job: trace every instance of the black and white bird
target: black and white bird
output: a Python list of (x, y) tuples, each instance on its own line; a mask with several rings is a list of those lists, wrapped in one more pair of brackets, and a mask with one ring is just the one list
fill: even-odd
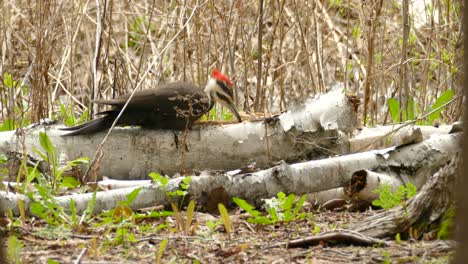
[[(210, 110), (214, 106), (215, 102), (220, 102), (230, 110), (235, 116), (239, 122), (243, 122), (235, 106), (233, 96), (233, 85), (229, 78), (217, 70), (213, 70), (212, 74), (203, 90), (193, 84), (182, 82), (169, 83), (160, 85), (152, 89), (144, 90), (135, 92), (129, 103), (117, 122), (118, 126), (140, 126), (144, 128), (157, 129), (183, 130), (192, 128), (193, 123)], [(103, 116), (83, 124), (61, 129), (71, 131), (63, 136), (69, 136), (95, 133), (110, 128), (112, 124), (120, 112), (130, 96), (130, 94), (125, 94), (114, 99), (106, 100), (93, 100), (92, 103), (113, 106), (111, 110), (102, 112), (95, 114)]]

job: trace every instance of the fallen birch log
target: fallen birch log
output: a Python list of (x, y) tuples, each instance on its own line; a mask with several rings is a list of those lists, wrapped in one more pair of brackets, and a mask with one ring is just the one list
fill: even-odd
[(398, 233), (404, 233), (412, 226), (416, 226), (419, 234), (424, 234), (424, 229), (440, 219), (445, 212), (453, 205), (453, 197), (454, 187), (459, 181), (457, 168), (459, 165), (459, 155), (454, 155), (451, 160), (437, 172), (432, 174), (429, 180), (417, 194), (404, 205), (380, 212), (348, 227), (350, 229), (358, 232), (364, 235), (376, 238), (393, 237)]
[[(222, 188), (228, 197), (238, 197), (259, 204), (261, 199), (273, 197), (279, 192), (301, 194), (316, 192), (346, 186), (349, 182), (353, 172), (364, 169), (389, 168), (398, 170), (413, 169), (431, 176), (441, 165), (446, 163), (456, 154), (460, 151), (461, 133), (433, 137), (423, 142), (394, 149), (353, 154), (331, 158), (294, 164), (283, 163), (275, 167), (257, 172), (237, 175), (226, 173), (215, 173), (205, 172), (198, 176), (191, 177), (189, 192), (190, 198), (200, 201), (207, 201), (212, 191)], [(154, 185), (144, 186), (132, 205), (134, 209), (168, 204), (164, 190)], [(98, 193), (99, 200), (96, 204), (95, 212), (112, 209), (128, 194), (136, 188), (125, 188)], [(70, 199), (74, 199), (77, 212), (85, 209), (92, 194), (86, 194), (60, 197), (56, 197), (61, 206), (68, 208)], [(0, 206), (12, 208), (15, 215), (19, 212), (15, 195), (10, 193), (0, 192)], [(179, 177), (169, 180), (168, 191), (175, 191), (183, 178)], [(24, 208), (28, 209), (26, 200)]]
[[(395, 192), (399, 187), (408, 183), (414, 184), (417, 189), (420, 189), (421, 185), (415, 185), (423, 183), (423, 181), (417, 178), (422, 176), (425, 180), (426, 177), (420, 173), (415, 172), (415, 175), (410, 176), (408, 175), (400, 175), (393, 172), (379, 172), (379, 173), (368, 170), (360, 170), (353, 173), (351, 178), (350, 183), (345, 190), (346, 195), (349, 197), (355, 198), (366, 201), (371, 202), (375, 200), (379, 197), (374, 191), (380, 186), (385, 184), (389, 186), (391, 192)], [(403, 180), (405, 177), (407, 181)]]
[[(349, 200), (353, 198), (370, 202), (378, 198), (377, 194), (373, 192), (380, 184), (387, 184), (391, 186), (391, 190), (394, 191), (400, 186), (409, 182), (415, 185), (418, 190), (426, 181), (427, 177), (427, 170), (418, 171), (419, 166), (417, 161), (414, 165), (408, 164), (405, 170), (393, 170), (382, 166), (376, 171), (366, 170), (366, 169), (354, 172), (349, 183), (345, 189), (341, 188), (327, 190), (316, 193), (309, 194), (308, 200), (316, 204), (323, 204), (328, 201), (337, 199), (342, 200)], [(417, 143), (432, 136), (435, 137), (456, 131), (460, 131), (458, 122), (452, 125), (442, 126), (438, 128), (434, 127), (416, 126), (408, 126), (401, 129), (397, 126), (380, 127), (365, 129), (359, 134), (359, 138), (353, 138), (349, 140), (351, 151), (355, 151), (357, 147), (367, 146), (368, 143), (372, 143), (374, 147), (378, 149), (391, 143), (402, 144)], [(397, 130), (396, 135), (388, 137), (388, 142), (383, 143), (383, 138), (396, 128)], [(413, 157), (412, 155), (407, 157), (409, 162)], [(394, 168), (394, 165), (389, 166)]]
[[(349, 185), (344, 189), (347, 196), (361, 200), (371, 202), (378, 198), (378, 196), (374, 191), (380, 186), (384, 184), (390, 186), (390, 191), (394, 192), (401, 186), (410, 183), (414, 185), (419, 190), (427, 181), (428, 176), (433, 174), (426, 170), (418, 170), (417, 167), (411, 166), (401, 170), (397, 170), (390, 168), (378, 168), (377, 171), (363, 170), (354, 172), (351, 178)], [(409, 160), (412, 157), (408, 157)]]
[(349, 200), (349, 197), (345, 194), (343, 186), (338, 188), (335, 188), (327, 190), (316, 192), (315, 192), (308, 194), (308, 196), (307, 201), (315, 205), (322, 205), (332, 200)]
[(364, 127), (359, 131), (355, 133), (353, 137), (349, 139), (349, 152), (353, 153), (366, 151), (385, 148), (392, 146), (397, 146), (409, 143), (418, 143), (416, 142), (408, 142), (415, 133), (419, 133), (421, 137), (421, 140), (425, 140), (434, 135), (438, 135), (449, 134), (452, 130), (455, 124), (453, 125), (443, 125), (438, 127), (430, 126), (419, 126), (402, 124), (400, 125), (370, 127)]
[[(255, 162), (260, 169), (280, 160), (316, 159), (338, 154), (343, 154), (341, 142), (343, 133), (351, 133), (358, 125), (355, 108), (355, 102), (343, 93), (341, 89), (337, 89), (313, 99), (309, 99), (305, 104), (293, 111), (289, 111), (262, 121), (204, 127), (185, 132), (179, 132), (156, 130), (147, 130), (139, 128), (115, 128), (105, 144), (97, 172), (98, 176), (106, 176), (116, 179), (145, 179), (150, 172), (154, 171), (169, 175), (179, 172), (188, 172), (208, 170), (230, 170), (239, 168)], [(90, 135), (60, 137), (67, 132), (58, 130), (56, 126), (37, 126), (25, 131), (24, 143), (29, 155), (35, 155), (31, 150), (40, 147), (38, 133), (45, 130), (58, 151), (69, 160), (84, 157), (94, 158), (97, 146), (101, 143), (105, 133)], [(0, 133), (0, 152), (12, 151), (23, 152), (22, 136), (14, 131)]]
[(89, 182), (88, 181), (87, 186), (93, 188), (91, 189), (109, 190), (122, 189), (124, 188), (137, 187), (149, 185), (153, 182), (150, 180), (121, 180), (109, 179), (105, 179), (97, 182)]
[[(96, 192), (96, 202), (94, 212), (97, 213), (114, 208), (118, 205), (119, 202), (127, 200), (126, 194), (127, 195), (134, 191), (138, 187), (129, 187), (120, 189)], [(18, 216), (20, 213), (19, 200), (23, 201), (26, 216), (31, 214), (31, 208), (30, 206), (32, 202), (27, 196), (10, 192), (0, 191), (0, 212), (6, 212), (8, 208), (12, 210), (13, 215)], [(166, 195), (165, 190), (149, 185), (142, 187), (137, 199), (132, 205), (133, 209), (143, 208), (153, 206), (158, 203), (155, 201), (163, 201), (164, 203)], [(55, 197), (54, 199), (57, 206), (64, 208), (67, 213), (70, 209), (70, 200), (73, 200), (75, 204), (77, 213), (82, 214), (86, 210), (89, 203), (92, 199), (94, 193), (86, 193), (84, 194), (78, 194)], [(177, 182), (174, 179), (170, 184), (167, 190), (176, 190), (178, 186), (171, 186)], [(38, 196), (37, 199), (41, 199)]]

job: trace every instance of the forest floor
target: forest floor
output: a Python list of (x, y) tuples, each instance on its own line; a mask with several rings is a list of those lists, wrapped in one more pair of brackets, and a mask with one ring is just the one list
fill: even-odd
[(421, 235), (419, 240), (394, 238), (386, 241), (388, 245), (361, 246), (321, 242), (317, 245), (295, 248), (287, 248), (278, 244), (295, 239), (313, 236), (323, 232), (345, 229), (348, 224), (357, 222), (376, 213), (376, 211), (354, 212), (343, 211), (339, 212), (309, 210), (305, 219), (292, 221), (286, 224), (258, 226), (247, 221), (249, 216), (237, 209), (229, 213), (233, 228), (230, 239), (219, 217), (204, 213), (195, 212), (190, 230), (185, 233), (185, 227), (178, 230), (173, 217), (150, 218), (123, 222), (119, 224), (83, 227), (73, 231), (59, 227), (48, 226), (40, 220), (28, 220), (25, 228), (19, 228), (18, 237), (20, 242), (24, 244), (20, 254), (22, 263), (158, 263), (158, 257), (162, 258), (159, 263), (449, 263), (455, 253), (456, 243), (450, 240), (438, 240), (429, 234)]

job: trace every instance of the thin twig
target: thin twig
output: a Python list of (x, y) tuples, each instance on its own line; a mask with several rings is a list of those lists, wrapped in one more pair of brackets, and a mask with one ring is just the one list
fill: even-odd
[(78, 264), (80, 263), (82, 258), (87, 251), (89, 249), (87, 247), (83, 248), (83, 249), (80, 254), (74, 262), (74, 264)]
[(325, 91), (325, 80), (324, 82), (325, 75), (323, 69), (323, 55), (322, 36), (317, 17), (317, 6), (315, 3), (313, 10), (312, 9), (313, 15), (313, 19), (315, 26), (314, 25), (315, 41), (315, 47), (316, 65), (318, 73), (318, 75), (317, 73), (319, 89), (320, 93), (326, 92)]
[(363, 121), (363, 125), (366, 125), (367, 119), (367, 114), (368, 106), (371, 96), (371, 86), (373, 83), (373, 77), (374, 59), (375, 47), (374, 42), (375, 38), (376, 30), (378, 23), (377, 21), (380, 15), (383, 3), (383, 0), (376, 0), (379, 2), (376, 2), (377, 6), (376, 9), (374, 6), (370, 7), (370, 10), (374, 10), (372, 15), (367, 18), (368, 26), (368, 42), (367, 46), (368, 50), (368, 55), (367, 75), (365, 80), (364, 101)]
[(262, 48), (263, 42), (262, 43), (263, 33), (263, 0), (259, 0), (259, 4), (258, 33), (258, 40), (257, 44), (258, 46), (257, 50), (258, 56), (257, 63), (257, 85), (255, 103), (254, 108), (257, 113), (261, 110), (263, 102), (262, 97), (263, 99), (262, 86), (262, 66), (263, 46)]
[(361, 233), (350, 230), (338, 230), (336, 231), (323, 233), (315, 236), (311, 236), (299, 239), (278, 243), (266, 248), (279, 247), (293, 248), (300, 247), (304, 247), (313, 246), (324, 242), (352, 244), (355, 245), (372, 246), (376, 245), (385, 246), (389, 246), (389, 244), (385, 241), (361, 234)]
[[(79, 32), (80, 27), (82, 23), (85, 11), (88, 5), (90, 0), (87, 0), (82, 9), (83, 10), (80, 14), (75, 30), (72, 37), (71, 37), (69, 45), (67, 45), (63, 58), (63, 62), (56, 77), (49, 72), (48, 75), (56, 79), (56, 84), (53, 90), (51, 97), (52, 102), (55, 102), (58, 90), (59, 85), (66, 94), (76, 103), (85, 109), (87, 107), (77, 99), (65, 86), (61, 81), (61, 76), (64, 70), (67, 60), (72, 59), (73, 49), (73, 45)], [(70, 75), (70, 87), (72, 87), (73, 81), (73, 64), (70, 67), (71, 72)]]
[(309, 48), (307, 38), (304, 31), (305, 29), (302, 23), (303, 16), (300, 15), (298, 9), (297, 3), (298, 2), (294, 1), (294, 8), (295, 18), (297, 21), (297, 25), (299, 32), (300, 37), (302, 44), (303, 52), (305, 53), (304, 60), (306, 60), (307, 61), (306, 68), (308, 72), (310, 79), (311, 85), (313, 86), (314, 92), (314, 93), (318, 94), (319, 92), (314, 77), (312, 65), (311, 61), (311, 57), (309, 53)]
[[(101, 18), (101, 13), (99, 0), (96, 0), (96, 34), (95, 51), (93, 63), (93, 84), (91, 96), (91, 100), (97, 98), (97, 96), (99, 85), (100, 76), (98, 75), (99, 63), (101, 53), (102, 39), (102, 31), (103, 25), (107, 4), (107, 0), (104, 0), (104, 14)], [(93, 106), (95, 107), (90, 107), (90, 116), (92, 116), (97, 109), (97, 105)]]
[[(402, 62), (406, 61), (408, 45), (409, 32), (410, 28), (409, 21), (409, 0), (402, 0), (402, 26), (403, 30), (402, 45), (400, 62), (399, 77), (399, 85), (397, 88), (397, 92), (399, 88), (399, 97), (401, 105), (401, 109), (407, 109), (408, 103), (408, 97), (410, 96), (408, 88), (407, 79), (407, 66)], [(400, 120), (403, 120), (403, 111), (400, 111)]]

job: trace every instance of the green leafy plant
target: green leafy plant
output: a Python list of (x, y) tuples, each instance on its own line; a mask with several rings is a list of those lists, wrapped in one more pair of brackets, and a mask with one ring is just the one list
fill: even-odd
[(440, 225), (440, 227), (437, 233), (437, 239), (442, 239), (447, 240), (445, 239), (450, 239), (451, 232), (453, 231), (454, 220), (455, 216), (455, 208), (452, 207), (446, 211), (443, 216)]
[(234, 196), (233, 200), (237, 205), (251, 215), (253, 217), (248, 218), (248, 222), (253, 223), (266, 225), (273, 224), (273, 220), (267, 217), (261, 215), (261, 211), (255, 210), (255, 207), (251, 205), (246, 201), (242, 199), (235, 197)]
[(190, 176), (186, 176), (182, 181), (178, 190), (174, 191), (170, 191), (166, 189), (167, 185), (169, 181), (169, 177), (160, 175), (159, 173), (151, 172), (149, 175), (152, 179), (154, 183), (158, 185), (163, 189), (166, 191), (166, 195), (171, 196), (178, 196), (182, 197), (187, 195), (188, 194), (188, 190), (190, 186), (190, 182), (191, 180)]
[(94, 224), (98, 227), (107, 225), (108, 227), (106, 233), (109, 234), (115, 230), (115, 235), (113, 239), (107, 242), (110, 245), (118, 245), (123, 244), (123, 245), (127, 242), (137, 242), (135, 235), (131, 232), (134, 227), (134, 218), (135, 214), (130, 206), (137, 197), (142, 188), (136, 188), (130, 193), (126, 195), (127, 200), (120, 201), (116, 207), (110, 210), (103, 213), (96, 217), (100, 221)]
[(136, 17), (129, 26), (129, 32), (128, 36), (127, 47), (124, 47), (124, 44), (121, 44), (122, 48), (132, 47), (136, 47), (142, 43), (144, 42), (144, 37), (146, 34), (146, 28), (150, 27), (150, 31), (154, 33), (156, 29), (156, 25), (153, 23), (149, 24), (149, 17), (145, 16), (139, 16), (141, 17)]
[(153, 218), (157, 218), (169, 216), (173, 216), (175, 214), (171, 211), (161, 210), (163, 211), (151, 211), (147, 213), (141, 214), (143, 213), (138, 213), (134, 215), (134, 218), (137, 219)]
[[(169, 196), (176, 196), (184, 198), (188, 193), (188, 190), (190, 186), (191, 177), (189, 176), (187, 176), (183, 178), (178, 190), (174, 191), (168, 191), (167, 194)], [(183, 203), (183, 198), (181, 203), (182, 205)]]
[[(102, 213), (97, 216), (98, 220), (94, 225), (94, 226), (98, 227), (102, 226), (107, 225), (114, 227), (116, 223), (120, 225), (127, 222), (132, 220), (132, 218), (137, 216), (130, 207), (130, 206), (136, 198), (140, 192), (141, 188), (135, 188), (131, 193), (126, 195), (127, 199), (119, 202), (116, 207), (108, 211)], [(139, 218), (144, 218), (143, 216)]]
[(8, 240), (8, 255), (9, 263), (13, 263), (17, 264), (22, 263), (21, 260), (20, 253), (22, 249), (24, 246), (24, 244), (20, 242), (16, 236), (10, 236)]
[(416, 113), (420, 113), (419, 106), (415, 103), (413, 98), (409, 98), (407, 108), (402, 110), (402, 120), (400, 120), (400, 105), (398, 101), (394, 98), (389, 98), (388, 101), (388, 105), (391, 117), (394, 123), (398, 123), (403, 122), (408, 120), (412, 120), (416, 119)]
[(57, 118), (58, 119), (62, 119), (64, 124), (67, 126), (74, 126), (80, 124), (84, 122), (88, 119), (89, 111), (88, 109), (85, 110), (81, 116), (77, 118), (73, 109), (73, 104), (70, 104), (68, 108), (63, 104), (59, 102), (60, 114)]
[(397, 233), (395, 236), (396, 243), (399, 245), (403, 242), (401, 242), (401, 237), (400, 233)]
[[(57, 225), (70, 223), (71, 220), (65, 212), (64, 208), (60, 206), (53, 196), (51, 194), (51, 190), (39, 184), (37, 184), (36, 187), (38, 191), (41, 198), (35, 202), (31, 203), (30, 208), (31, 212), (44, 220), (51, 225)], [(33, 199), (32, 193), (28, 195)]]
[(8, 172), (9, 172), (7, 165), (6, 167), (7, 162), (7, 158), (4, 154), (0, 153), (0, 190), (5, 190), (6, 188), (6, 187), (3, 183), (3, 178), (8, 176)]
[[(93, 193), (91, 198), (87, 205), (87, 207), (81, 216), (77, 214), (74, 200), (70, 198), (69, 205), (69, 211), (66, 210), (57, 203), (53, 196), (50, 195), (50, 190), (40, 185), (36, 186), (39, 191), (39, 197), (42, 199), (37, 199), (37, 196), (32, 196), (32, 193), (26, 193), (32, 201), (33, 201), (30, 206), (32, 213), (45, 221), (50, 225), (55, 226), (52, 230), (48, 226), (36, 230), (43, 234), (41, 235), (52, 237), (59, 237), (68, 236), (71, 229), (76, 229), (84, 223), (90, 224), (96, 201), (96, 192)], [(57, 232), (58, 225), (64, 232)]]
[[(419, 106), (411, 96), (408, 100), (408, 104), (406, 109), (401, 109), (400, 104), (397, 99), (393, 98), (389, 98), (387, 102), (388, 104), (390, 115), (394, 123), (398, 123), (417, 119), (417, 116), (422, 112)], [(454, 93), (453, 89), (450, 89), (443, 92), (436, 100), (433, 105), (429, 106), (426, 112), (432, 114), (429, 114), (425, 123), (421, 123), (419, 124), (432, 125), (434, 121), (440, 119), (440, 115), (444, 108), (444, 107), (441, 108), (440, 107), (448, 102), (453, 99)], [(438, 108), (440, 108), (437, 110), (432, 113), (431, 112)], [(401, 112), (402, 119), (400, 119), (400, 114)]]
[(195, 222), (192, 229), (192, 225), (195, 208), (195, 201), (191, 200), (188, 205), (187, 208), (185, 216), (182, 214), (176, 204), (172, 203), (171, 204), (172, 210), (172, 215), (175, 219), (175, 227), (170, 229), (171, 232), (178, 232), (185, 231), (186, 236), (187, 235), (192, 235), (190, 234), (195, 233), (198, 226), (198, 224), (195, 220)]
[(96, 201), (96, 192), (94, 192), (92, 197), (81, 217), (77, 216), (74, 199), (70, 199), (69, 203), (70, 211), (66, 211), (63, 207), (59, 205), (55, 198), (51, 194), (51, 190), (39, 184), (35, 184), (41, 199), (35, 199), (32, 193), (27, 193), (28, 197), (33, 201), (30, 205), (31, 212), (35, 215), (46, 221), (50, 225), (59, 226), (57, 225), (62, 225), (68, 228), (76, 228), (83, 223), (86, 222), (88, 223), (93, 212)]
[[(217, 105), (214, 106), (209, 112), (208, 114), (202, 116), (202, 121), (211, 121), (216, 120), (217, 114)], [(227, 108), (223, 107), (221, 109), (221, 120), (224, 121), (231, 121), (233, 118), (233, 114)]]
[[(428, 112), (432, 112), (431, 111), (440, 107), (452, 99), (454, 95), (454, 91), (451, 89), (445, 91), (438, 97), (433, 105), (429, 107)], [(443, 109), (444, 108), (442, 108), (429, 115), (428, 120), (428, 125), (432, 125), (432, 124), (436, 119), (440, 119), (440, 115)]]
[(265, 206), (268, 212), (271, 213), (275, 211), (278, 217), (279, 221), (288, 222), (293, 221), (291, 220), (301, 219), (301, 220), (305, 218), (305, 213), (299, 213), (307, 197), (306, 195), (301, 196), (295, 204), (296, 196), (293, 194), (289, 194), (287, 197), (283, 192), (279, 192), (276, 199), (274, 198), (265, 200)]
[(168, 242), (168, 240), (169, 239), (165, 238), (161, 241), (159, 248), (159, 249), (156, 256), (156, 263), (158, 264), (162, 263), (161, 260), (162, 260), (162, 256), (165, 250), (166, 246)]
[(185, 229), (185, 233), (186, 235), (190, 235), (190, 228), (192, 224), (193, 217), (195, 209), (195, 201), (193, 200), (191, 200), (188, 205), (187, 207), (186, 214)]
[(182, 226), (182, 217), (177, 206), (173, 203), (171, 203), (171, 206), (173, 211), (173, 215), (175, 219), (175, 228), (171, 230), (173, 231), (171, 232), (179, 232), (181, 230)]
[(396, 98), (389, 98), (388, 101), (388, 105), (391, 117), (394, 123), (399, 123), (400, 121), (399, 112), (400, 114), (400, 105)]
[(321, 228), (317, 225), (315, 225), (312, 233), (315, 235), (317, 235), (321, 233)]
[(15, 81), (12, 75), (8, 73), (4, 73), (3, 77), (3, 81), (4, 87), (8, 89), (12, 89), (18, 87), (21, 83), (19, 81)]
[(405, 184), (407, 185), (402, 185), (394, 192), (392, 192), (392, 187), (387, 184), (381, 184), (374, 192), (379, 195), (379, 198), (373, 201), (372, 205), (381, 207), (384, 209), (389, 209), (393, 207), (401, 204), (405, 201), (411, 199), (416, 193), (416, 187), (410, 183)]
[(20, 226), (21, 224), (21, 218), (17, 217), (14, 216), (11, 208), (8, 208), (8, 216), (9, 222), (7, 226), (7, 230), (10, 232), (13, 232), (15, 228)]
[(60, 166), (59, 156), (52, 142), (46, 133), (40, 131), (39, 138), (40, 144), (43, 150), (40, 150), (36, 148), (33, 149), (40, 157), (50, 165), (50, 174), (46, 178), (54, 193), (61, 187), (73, 188), (78, 186), (79, 182), (75, 178), (69, 177), (63, 177), (64, 172), (75, 166), (89, 163), (89, 158), (83, 157), (70, 161), (64, 166)]
[[(135, 214), (135, 219), (154, 218), (158, 218), (168, 216), (174, 216), (174, 212), (170, 211), (163, 210), (161, 211), (151, 211), (143, 214), (139, 213)], [(165, 190), (167, 196), (169, 196), (166, 187), (169, 181), (169, 179), (167, 176), (163, 176), (158, 173), (153, 172), (148, 175), (152, 178), (152, 179), (154, 183), (158, 185), (164, 190)], [(159, 227), (163, 228), (167, 227), (167, 225), (162, 225)]]
[(136, 198), (141, 190), (141, 188), (135, 188), (131, 193), (126, 195), (127, 199), (123, 201), (120, 201), (116, 207), (112, 210), (112, 215), (114, 219), (115, 220), (120, 222), (121, 223), (125, 220), (131, 220), (131, 217), (134, 215), (133, 211), (130, 206)]
[(232, 226), (228, 211), (227, 213), (227, 210), (223, 204), (219, 203), (218, 205), (218, 209), (220, 213), (222, 221), (225, 227), (226, 232), (228, 235), (229, 239), (231, 238)]
[(383, 262), (381, 263), (387, 264), (391, 264), (392, 262), (391, 263), (390, 253), (388, 251), (384, 251), (383, 250), (382, 255), (384, 258)]
[(112, 244), (115, 245), (123, 244), (123, 245), (127, 242), (133, 243), (138, 241), (135, 236), (130, 230), (129, 232), (129, 228), (125, 227), (118, 227), (115, 232), (116, 236), (115, 237)]
[(0, 123), (0, 132), (6, 131), (10, 131), (16, 129), (18, 127), (15, 123), (13, 119), (5, 119), (3, 123)]
[(167, 185), (169, 181), (169, 177), (160, 175), (159, 173), (151, 172), (149, 175), (152, 179), (154, 183), (158, 185), (164, 190), (166, 195), (169, 197), (180, 197), (182, 198), (180, 202), (179, 208), (184, 204), (184, 200), (185, 198), (188, 194), (188, 190), (190, 186), (191, 177), (189, 176), (184, 177), (181, 182), (178, 189), (174, 191), (171, 191), (167, 190)]
[[(12, 74), (4, 73), (3, 76), (3, 87), (0, 87), (0, 90), (3, 95), (7, 97), (10, 96), (15, 98), (15, 104), (11, 105), (14, 115), (15, 116), (11, 116), (3, 117), (3, 123), (0, 123), (0, 131), (10, 131), (22, 127), (29, 125), (31, 123), (29, 119), (24, 118), (24, 109), (28, 109), (29, 102), (30, 101), (24, 98), (28, 98), (28, 91), (27, 87), (23, 85), (23, 89), (19, 90), (20, 94), (17, 96), (17, 88), (21, 86), (21, 82), (14, 80)], [(6, 101), (2, 98), (0, 105), (8, 105)], [(4, 90), (1, 89), (4, 88)]]
[(359, 25), (355, 25), (352, 30), (352, 35), (354, 39), (359, 39), (359, 38), (361, 35), (361, 27), (360, 29)]
[(207, 221), (205, 225), (209, 230), (211, 232), (213, 232), (216, 228), (222, 224), (223, 224), (223, 223), (222, 219), (215, 221), (211, 220)]
[(78, 223), (80, 226), (82, 223), (86, 223), (89, 224), (93, 215), (96, 202), (96, 200), (97, 190), (93, 192), (92, 197), (89, 202), (88, 201), (87, 207), (81, 216)]
[(307, 197), (306, 195), (301, 196), (297, 202), (295, 202), (296, 198), (295, 194), (289, 194), (287, 197), (283, 192), (279, 192), (276, 198), (265, 199), (265, 209), (269, 215), (264, 216), (250, 204), (244, 200), (236, 197), (233, 198), (233, 201), (240, 207), (250, 214), (252, 217), (248, 218), (248, 222), (257, 224), (266, 225), (274, 224), (278, 222), (283, 222), (287, 223), (294, 220), (301, 220), (306, 217), (306, 213), (299, 213)]
[(151, 172), (149, 175), (149, 176), (153, 181), (154, 183), (158, 185), (162, 188), (165, 189), (169, 181), (169, 177), (165, 176), (163, 176), (160, 174), (155, 172)]

